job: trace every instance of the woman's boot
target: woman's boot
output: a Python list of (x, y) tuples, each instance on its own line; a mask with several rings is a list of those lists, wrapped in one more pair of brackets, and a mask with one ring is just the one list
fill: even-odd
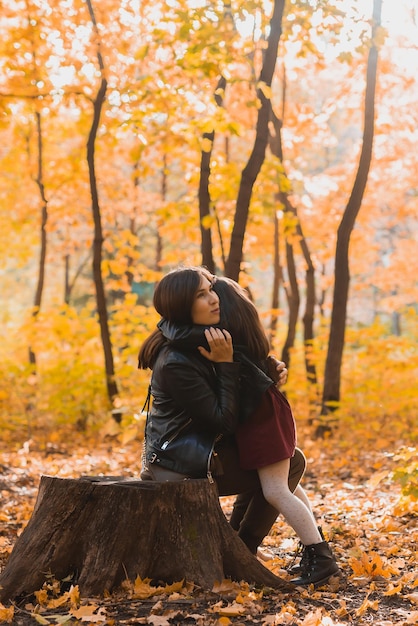
[[(294, 558), (295, 559), (300, 553), (301, 558), (299, 563), (291, 566), (287, 570), (289, 574), (294, 575), (299, 574), (304, 571), (304, 569), (308, 561), (308, 558), (306, 550), (306, 546), (299, 541), (299, 546), (297, 553)], [(322, 530), (322, 526), (318, 526), (318, 530), (322, 539), (325, 541), (325, 537)]]
[(327, 542), (324, 541), (320, 543), (305, 546), (304, 557), (306, 553), (305, 561), (303, 565), (303, 570), (298, 578), (292, 579), (291, 583), (298, 586), (307, 586), (312, 584), (318, 586), (326, 583), (329, 578), (339, 572), (339, 568)]

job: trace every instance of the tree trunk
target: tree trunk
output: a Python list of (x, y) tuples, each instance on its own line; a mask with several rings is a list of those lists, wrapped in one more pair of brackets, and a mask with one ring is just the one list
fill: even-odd
[[(113, 355), (109, 328), (106, 298), (101, 267), (102, 259), (103, 234), (95, 168), (95, 144), (101, 113), (107, 90), (107, 82), (104, 76), (104, 65), (98, 42), (97, 58), (102, 76), (99, 89), (94, 104), (94, 114), (87, 144), (87, 160), (88, 164), (94, 226), (93, 261), (93, 274), (96, 293), (96, 301), (105, 362), (106, 384), (109, 401), (112, 405), (118, 393), (115, 377)], [(93, 26), (97, 37), (98, 32), (91, 1), (87, 0), (88, 7)], [(122, 416), (113, 410), (112, 414), (116, 421), (120, 422)]]
[(220, 506), (216, 486), (205, 479), (174, 482), (156, 482), (140, 481), (118, 477), (82, 477), (78, 479), (63, 479), (43, 475), (33, 514), (22, 534), (18, 538), (4, 570), (0, 576), (0, 601), (23, 599), (42, 587), (43, 583), (52, 575), (59, 581), (78, 585), (82, 596), (99, 596), (118, 587), (125, 579), (148, 578), (155, 583), (170, 583), (183, 580), (194, 583), (206, 590), (211, 590), (214, 584), (227, 578), (290, 591), (292, 586), (266, 569), (250, 552), (227, 521)]
[[(308, 381), (316, 386), (317, 380), (316, 369), (312, 359), (311, 354), (314, 336), (314, 314), (316, 297), (315, 278), (315, 269), (312, 260), (307, 242), (303, 232), (296, 208), (290, 202), (286, 193), (281, 193), (281, 199), (286, 211), (294, 215), (297, 220), (295, 229), (306, 265), (305, 277), (306, 281), (306, 296), (305, 311), (303, 317), (304, 339), (305, 365)], [(296, 288), (298, 288), (297, 281)]]
[[(278, 197), (279, 201), (283, 204), (284, 210), (293, 214), (297, 220), (295, 228), (298, 236), (301, 249), (306, 265), (306, 299), (305, 312), (303, 317), (304, 335), (305, 365), (308, 381), (314, 385), (317, 383), (317, 377), (315, 365), (312, 360), (311, 356), (314, 334), (313, 328), (314, 324), (315, 296), (315, 271), (307, 242), (298, 216), (296, 207), (292, 205), (286, 192), (280, 190)], [(281, 136), (281, 130), (284, 122), (278, 118), (272, 109), (271, 114), (271, 118), (274, 130), (274, 136), (270, 133), (269, 139), (270, 151), (283, 163), (283, 152)], [(282, 95), (283, 105), (283, 109), (282, 113), (284, 116), (285, 90), (284, 86)], [(286, 83), (284, 75), (284, 85)]]
[(274, 227), (274, 249), (273, 272), (272, 303), (272, 313), (270, 325), (270, 344), (273, 345), (275, 334), (276, 335), (279, 316), (278, 309), (279, 311), (279, 291), (282, 275), (280, 263), (280, 250), (279, 227), (279, 221), (276, 210), (273, 217)]
[[(42, 205), (41, 214), (41, 239), (38, 278), (34, 301), (33, 317), (36, 318), (40, 310), (43, 292), (45, 276), (46, 255), (47, 247), (47, 238), (46, 227), (48, 220), (48, 204), (45, 193), (45, 189), (43, 179), (43, 143), (41, 117), (40, 112), (35, 113), (37, 131), (38, 155), (38, 169), (36, 181), (39, 191)], [(32, 366), (34, 371), (36, 371), (36, 356), (31, 346), (29, 349), (29, 361)]]
[(350, 198), (346, 207), (338, 230), (336, 247), (335, 264), (334, 290), (330, 332), (325, 370), (320, 424), (317, 428), (317, 435), (321, 436), (331, 428), (324, 417), (339, 407), (340, 395), (341, 369), (345, 335), (348, 296), (350, 275), (349, 274), (349, 246), (351, 234), (361, 205), (368, 177), (372, 155), (374, 128), (375, 102), (378, 50), (375, 39), (377, 31), (381, 23), (381, 14), (382, 0), (374, 0), (373, 11), (372, 41), (369, 51), (367, 66), (363, 139), (362, 148), (357, 172)]
[(289, 289), (285, 290), (288, 295), (289, 316), (288, 323), (288, 329), (285, 342), (282, 351), (281, 358), (286, 364), (288, 368), (290, 365), (290, 352), (294, 345), (296, 333), (296, 328), (299, 311), (300, 301), (299, 289), (297, 281), (296, 271), (294, 258), (293, 247), (290, 243), (286, 242), (286, 259), (289, 283)]
[[(211, 228), (204, 224), (204, 219), (210, 216), (211, 212), (211, 201), (209, 189), (210, 174), (211, 172), (210, 163), (215, 135), (215, 131), (203, 133), (203, 139), (208, 145), (204, 145), (201, 153), (200, 176), (198, 197), (199, 199), (199, 212), (201, 236), (202, 265), (206, 267), (210, 272), (215, 273), (215, 262), (213, 256), (213, 250), (211, 232)], [(222, 75), (218, 81), (217, 87), (215, 91), (214, 99), (218, 107), (221, 107), (223, 103), (223, 96), (226, 86), (226, 80)]]
[[(246, 165), (242, 172), (240, 185), (237, 200), (229, 254), (226, 265), (225, 274), (234, 280), (239, 281), (240, 268), (243, 254), (243, 245), (253, 187), (265, 158), (265, 153), (268, 141), (268, 126), (270, 117), (271, 103), (269, 98), (264, 92), (260, 86), (256, 92), (261, 104), (258, 113), (255, 142), (252, 152)], [(270, 31), (259, 80), (260, 85), (270, 88), (273, 76), (277, 58), (278, 45), (282, 30), (281, 26), (285, 0), (275, 0), (273, 14), (270, 23)]]

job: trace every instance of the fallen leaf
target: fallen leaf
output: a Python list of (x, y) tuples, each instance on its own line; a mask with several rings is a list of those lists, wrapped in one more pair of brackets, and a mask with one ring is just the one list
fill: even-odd
[(216, 610), (222, 616), (236, 616), (244, 614), (249, 610), (246, 607), (241, 604), (235, 602), (230, 604), (229, 603), (226, 607), (222, 607)]
[(361, 616), (363, 615), (370, 609), (377, 612), (379, 604), (378, 600), (373, 601), (369, 601), (367, 597), (363, 602), (361, 606), (356, 610), (356, 616)]
[(398, 574), (398, 570), (394, 568), (376, 552), (372, 551), (368, 553), (363, 552), (360, 558), (354, 559), (356, 558), (350, 559), (349, 564), (353, 570), (355, 576), (367, 575), (372, 578), (381, 577), (388, 578), (393, 574)]
[(154, 587), (149, 584), (151, 579), (142, 579), (138, 576), (135, 580), (133, 588), (133, 592), (135, 596), (140, 599), (146, 599), (155, 595), (164, 594), (168, 594), (177, 592), (181, 590), (184, 585), (184, 581), (179, 581), (169, 585)]
[(304, 619), (301, 624), (301, 626), (320, 626), (322, 622), (322, 613), (321, 609), (317, 609), (316, 611), (308, 613), (308, 614)]
[[(64, 624), (72, 620), (73, 616), (70, 614), (64, 614), (66, 615), (58, 614), (54, 615), (48, 614), (48, 619), (50, 620), (54, 619), (54, 626), (56, 626)], [(49, 622), (47, 623), (51, 623), (53, 622)]]
[(371, 478), (367, 481), (367, 485), (372, 488), (377, 486), (381, 481), (388, 477), (389, 473), (387, 470), (382, 470), (384, 471), (376, 472), (374, 473)]
[(154, 626), (170, 626), (170, 622), (169, 621), (166, 617), (162, 616), (155, 615), (152, 615), (148, 616), (147, 621), (148, 624), (152, 624)]
[(402, 583), (400, 583), (396, 586), (395, 586), (391, 583), (388, 588), (384, 593), (383, 595), (388, 596), (394, 595), (399, 593), (401, 592), (403, 587)]
[(224, 579), (222, 582), (218, 582), (214, 583), (212, 590), (215, 593), (229, 593), (234, 592), (238, 593), (242, 590), (239, 584), (228, 579)]
[(413, 592), (415, 593), (407, 594), (406, 593), (406, 598), (413, 604), (418, 604), (418, 592)]
[(11, 623), (13, 619), (14, 615), (14, 607), (6, 607), (2, 604), (0, 602), (0, 622), (6, 622)]
[[(84, 605), (77, 609), (72, 609), (71, 613), (76, 619), (80, 619), (81, 621), (100, 622), (106, 622), (106, 612), (103, 607), (99, 608), (98, 605), (92, 604), (90, 605)], [(94, 612), (98, 609), (97, 613)]]
[(48, 602), (48, 592), (45, 588), (37, 591), (36, 590), (34, 594), (38, 604), (42, 605), (46, 605)]

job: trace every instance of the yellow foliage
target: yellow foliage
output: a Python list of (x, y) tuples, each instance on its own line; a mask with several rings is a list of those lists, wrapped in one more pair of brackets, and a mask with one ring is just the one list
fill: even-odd
[(0, 622), (4, 622), (11, 623), (13, 622), (14, 614), (14, 608), (13, 606), (9, 607), (5, 607), (4, 605), (0, 603)]
[(41, 606), (45, 606), (48, 602), (48, 591), (45, 587), (43, 589), (35, 591), (35, 593), (34, 593), (37, 603), (41, 605)]
[(314, 611), (308, 613), (301, 623), (301, 626), (320, 626), (323, 624), (322, 617), (323, 617), (322, 610), (319, 608)]
[(216, 219), (214, 215), (207, 215), (202, 218), (201, 223), (204, 229), (210, 229), (212, 225), (216, 222)]
[(391, 575), (399, 573), (397, 569), (393, 567), (384, 560), (382, 558), (378, 553), (373, 551), (369, 553), (363, 552), (359, 558), (354, 558), (350, 559), (349, 564), (353, 570), (355, 576), (367, 576), (371, 578), (376, 578), (380, 577), (389, 578)]
[(178, 592), (182, 590), (184, 586), (184, 581), (180, 581), (169, 585), (155, 587), (149, 584), (151, 579), (142, 579), (138, 576), (135, 580), (133, 586), (129, 581), (125, 581), (124, 585), (131, 589), (134, 598), (145, 599), (157, 595), (168, 594)]
[(257, 88), (261, 91), (266, 99), (270, 100), (272, 96), (272, 91), (271, 86), (267, 85), (265, 82), (261, 81), (260, 80), (257, 84)]
[(382, 594), (388, 596), (395, 595), (401, 592), (403, 588), (403, 586), (402, 582), (398, 582), (400, 583), (394, 586), (391, 582), (388, 587), (388, 589)]
[(75, 617), (75, 618), (84, 622), (93, 623), (106, 622), (106, 609), (95, 604), (87, 604), (89, 605), (84, 605), (77, 609), (71, 609), (71, 616)]
[(220, 615), (230, 617), (232, 617), (245, 614), (248, 609), (243, 605), (236, 602), (232, 602), (225, 607), (220, 607), (216, 608), (216, 612)]
[(213, 144), (211, 140), (207, 138), (203, 138), (201, 142), (201, 148), (203, 152), (210, 152), (212, 149)]
[(47, 608), (54, 608), (68, 604), (72, 607), (78, 607), (80, 603), (80, 594), (78, 585), (75, 586), (71, 585), (70, 590), (64, 593), (57, 598), (51, 599), (48, 603)]
[(363, 615), (369, 610), (377, 611), (379, 606), (379, 604), (378, 600), (371, 601), (367, 598), (366, 597), (362, 604), (356, 611), (356, 616), (358, 616), (359, 617)]
[[(223, 594), (228, 593), (232, 593), (236, 592), (238, 596), (242, 589), (240, 584), (229, 579), (224, 579), (223, 581), (214, 583), (212, 590), (213, 593)], [(244, 588), (248, 589), (248, 586), (244, 585)]]

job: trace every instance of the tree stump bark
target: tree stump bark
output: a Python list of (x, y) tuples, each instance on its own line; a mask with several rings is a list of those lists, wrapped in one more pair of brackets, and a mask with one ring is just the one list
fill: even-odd
[(41, 588), (51, 574), (58, 580), (70, 579), (73, 584), (78, 584), (82, 596), (98, 596), (115, 588), (125, 579), (133, 580), (138, 576), (162, 583), (186, 580), (208, 590), (226, 578), (289, 591), (293, 588), (262, 565), (250, 552), (228, 523), (221, 508), (216, 487), (205, 480), (189, 480), (178, 482), (153, 482), (107, 477), (83, 477), (69, 480), (42, 475), (37, 500), (31, 518), (18, 540), (0, 577), (0, 601), (22, 598)]

